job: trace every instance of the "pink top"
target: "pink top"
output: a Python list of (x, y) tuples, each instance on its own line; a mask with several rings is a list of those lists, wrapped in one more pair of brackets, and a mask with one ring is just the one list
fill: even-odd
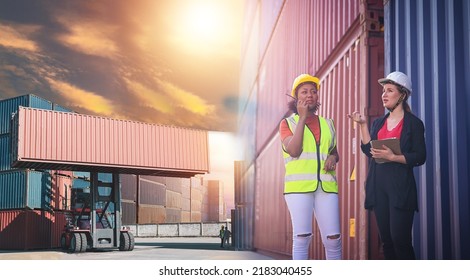
[(388, 130), (387, 128), (387, 124), (388, 118), (384, 123), (384, 124), (380, 130), (378, 132), (378, 136), (377, 134), (378, 140), (390, 138), (395, 138), (399, 139), (400, 138), (403, 126), (403, 117), (398, 124), (391, 130)]

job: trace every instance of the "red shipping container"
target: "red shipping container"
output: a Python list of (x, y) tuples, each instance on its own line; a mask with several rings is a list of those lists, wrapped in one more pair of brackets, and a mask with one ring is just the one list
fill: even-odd
[(51, 198), (51, 209), (56, 210), (71, 210), (71, 193), (72, 183), (73, 179), (70, 171), (65, 172), (57, 171), (53, 171), (51, 174), (51, 186), (52, 191)]
[(12, 128), (12, 167), (21, 168), (31, 168), (71, 170), (93, 172), (156, 175), (172, 177), (191, 177), (197, 174), (207, 173), (209, 169), (208, 150), (208, 132), (201, 130), (182, 128), (115, 119), (65, 112), (20, 107), (14, 118), (14, 124)]
[(0, 213), (0, 249), (5, 250), (20, 250), (47, 249), (60, 247), (60, 237), (63, 231), (66, 221), (64, 212), (49, 212), (41, 210), (2, 210)]

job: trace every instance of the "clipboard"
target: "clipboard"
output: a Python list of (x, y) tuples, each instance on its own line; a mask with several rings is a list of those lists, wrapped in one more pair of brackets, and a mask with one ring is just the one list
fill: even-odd
[[(391, 149), (393, 153), (397, 155), (401, 155), (402, 153), (400, 148), (400, 144), (399, 139), (395, 138), (386, 138), (388, 139), (375, 140), (371, 140), (371, 144), (372, 148), (378, 149), (382, 149), (382, 145), (384, 145)], [(383, 159), (376, 159), (374, 160), (378, 163), (382, 163), (389, 162), (389, 160)]]

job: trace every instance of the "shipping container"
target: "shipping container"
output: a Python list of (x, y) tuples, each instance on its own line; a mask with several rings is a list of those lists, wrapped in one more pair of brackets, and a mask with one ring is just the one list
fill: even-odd
[(203, 222), (202, 217), (202, 215), (200, 211), (191, 211), (191, 222)]
[(166, 186), (160, 183), (155, 182), (151, 181), (141, 178), (138, 182), (138, 190), (139, 194), (138, 197), (138, 204), (158, 205), (165, 206), (167, 201), (167, 197)]
[(223, 195), (224, 194), (223, 187), (223, 183), (218, 180), (208, 180), (204, 182), (207, 188), (207, 192), (203, 196), (203, 204), (206, 204), (206, 207), (203, 206), (203, 212), (206, 211), (208, 212), (207, 220), (203, 221), (217, 222), (226, 220), (225, 209), (225, 205)]
[[(145, 208), (153, 206), (157, 206), (175, 209), (179, 209), (188, 213), (181, 214), (182, 221), (191, 221), (191, 211), (199, 212), (199, 216), (202, 209), (202, 202), (203, 198), (202, 191), (202, 178), (181, 178), (154, 176), (135, 175), (120, 174), (121, 182), (123, 205), (123, 220), (125, 216), (127, 222), (133, 221), (135, 223), (137, 218), (135, 216), (141, 206)], [(133, 213), (126, 213), (128, 207), (132, 208)], [(144, 217), (141, 221), (148, 223), (149, 219)], [(182, 197), (185, 192), (186, 198)], [(173, 190), (168, 189), (170, 185)], [(150, 214), (145, 214), (147, 218)], [(164, 217), (166, 219), (167, 215), (165, 213)], [(169, 217), (174, 221), (174, 217)], [(161, 222), (171, 222), (164, 220)]]
[(166, 223), (166, 213), (165, 208), (164, 206), (156, 205), (148, 205), (143, 204), (139, 205), (137, 210), (138, 214), (137, 224), (153, 224)]
[(0, 210), (0, 250), (21, 250), (48, 249), (60, 247), (60, 237), (63, 232), (66, 221), (64, 212), (50, 212), (42, 210)]
[(181, 208), (165, 208), (166, 215), (165, 222), (166, 223), (181, 223)]
[(67, 175), (66, 172), (60, 173), (60, 171), (51, 172), (51, 204), (50, 208), (55, 211), (60, 210), (71, 210), (71, 192), (73, 179), (71, 174)]
[(122, 224), (125, 225), (135, 225), (136, 223), (136, 212), (137, 210), (135, 201), (131, 201), (123, 199), (122, 198), (121, 204)]
[(190, 178), (181, 178), (183, 179), (182, 184), (183, 182), (181, 190), (182, 198), (185, 198), (190, 199), (191, 197), (191, 187)]
[[(258, 250), (274, 255), (279, 259), (283, 259), (290, 255), (292, 244), (292, 232), (290, 218), (284, 198), (283, 191), (284, 170), (283, 166), (284, 162), (280, 153), (281, 149), (279, 137), (275, 137), (272, 142), (268, 145), (258, 157), (256, 163), (256, 168), (257, 176), (255, 192), (255, 205), (254, 212), (255, 216), (254, 223), (254, 247)], [(318, 234), (314, 232), (314, 237)], [(264, 233), (269, 232), (269, 234), (261, 234)], [(316, 247), (315, 243), (312, 247)]]
[(166, 185), (167, 179), (167, 177), (157, 176), (151, 176), (143, 175), (139, 175), (139, 178), (152, 182), (158, 183), (164, 185)]
[(122, 199), (124, 199), (136, 202), (137, 200), (136, 196), (137, 192), (137, 183), (138, 177), (137, 175), (125, 174), (120, 174), (121, 191), (121, 195)]
[(193, 199), (192, 201), (191, 199), (191, 211), (203, 212), (201, 211), (203, 211), (202, 207), (203, 203), (199, 200), (197, 200)]
[(183, 178), (172, 178), (168, 177), (166, 178), (165, 179), (166, 183), (165, 183), (167, 190), (170, 190), (178, 193), (182, 193), (183, 183)]
[(52, 189), (50, 172), (45, 172), (19, 169), (17, 170), (0, 171), (0, 210), (11, 209), (23, 209), (27, 208), (32, 209), (39, 209), (48, 210), (52, 209), (51, 200), (53, 191)]
[[(324, 1), (284, 1), (281, 12), (277, 12), (279, 5), (271, 3), (271, 1), (262, 1), (260, 5), (260, 23), (259, 34), (256, 38), (260, 38), (260, 59), (256, 74), (258, 78), (257, 85), (258, 90), (256, 107), (257, 113), (256, 136), (257, 154), (272, 137), (272, 127), (277, 125), (284, 112), (284, 105), (288, 99), (286, 94), (290, 94), (292, 82), (296, 76), (304, 72), (315, 73), (319, 71), (322, 65), (331, 63), (328, 59), (333, 55), (342, 38), (350, 29), (354, 22), (359, 20), (359, 1), (355, 0), (337, 1), (322, 0)], [(270, 17), (277, 17), (275, 28), (270, 24), (265, 24), (266, 16), (271, 23)], [(268, 45), (264, 44), (263, 39), (266, 35), (270, 39)], [(244, 59), (242, 63), (251, 63)], [(254, 33), (256, 27), (249, 31)], [(278, 59), (283, 56), (287, 59)], [(251, 4), (256, 5), (257, 1)]]
[(61, 238), (62, 234), (64, 231), (67, 224), (67, 219), (71, 218), (70, 217), (70, 212), (58, 210), (56, 211), (48, 213), (52, 216), (50, 217), (51, 221), (51, 225), (50, 236), (51, 243), (50, 248), (61, 248)]
[(67, 112), (75, 112), (72, 110), (67, 108), (55, 103), (53, 103), (52, 106), (52, 110), (56, 111)]
[(5, 133), (7, 134), (1, 134), (0, 137), (0, 171), (3, 170), (8, 170), (12, 169), (11, 166), (11, 143), (10, 145), (11, 138), (9, 133)]
[(182, 210), (181, 213), (181, 222), (184, 223), (190, 223), (191, 221), (191, 213), (190, 211), (186, 211)]
[[(334, 120), (338, 139), (338, 148), (341, 160), (337, 170), (340, 200), (341, 229), (344, 259), (358, 259), (379, 258), (379, 243), (375, 241), (378, 235), (376, 229), (371, 229), (369, 213), (363, 209), (363, 186), (368, 163), (360, 150), (359, 132), (347, 119), (347, 114), (358, 109), (372, 119), (384, 113), (380, 101), (380, 87), (376, 80), (383, 76), (383, 12), (382, 1), (284, 1), (277, 23), (271, 34), (269, 43), (262, 49), (256, 79), (248, 94), (247, 103), (240, 108), (240, 135), (249, 139), (244, 146), (250, 148), (250, 142), (256, 143), (255, 150), (247, 153), (238, 175), (240, 184), (236, 188), (236, 225), (241, 234), (254, 234), (253, 240), (241, 237), (238, 244), (241, 248), (253, 246), (257, 250), (274, 255), (278, 258), (291, 258), (292, 234), (290, 217), (283, 197), (284, 167), (281, 144), (278, 134), (279, 124), (282, 118), (290, 114), (287, 109), (292, 82), (298, 74), (307, 73), (318, 76), (321, 81), (319, 96), (321, 105), (318, 114)], [(324, 249), (321, 243), (318, 227), (314, 221), (310, 259), (325, 259)], [(243, 194), (253, 194), (255, 198), (252, 205)], [(242, 57), (242, 64), (247, 63), (248, 57)], [(256, 131), (256, 138), (252, 139), (251, 131)], [(245, 34), (251, 39), (253, 34)], [(257, 45), (252, 40), (247, 43)], [(266, 237), (266, 232), (274, 233)]]
[(233, 232), (235, 245), (236, 249), (243, 250), (253, 250), (254, 246), (253, 242), (254, 232), (254, 202), (255, 196), (254, 167), (246, 171), (246, 161), (236, 161), (234, 171), (234, 184), (235, 206), (235, 219), (231, 221), (233, 222), (235, 231)]
[(181, 193), (178, 193), (170, 190), (166, 190), (166, 201), (165, 206), (170, 208), (174, 208), (181, 209), (182, 207), (182, 200)]
[(190, 177), (190, 188), (193, 189), (202, 189), (203, 185), (203, 177), (200, 176)]
[(32, 94), (28, 94), (7, 99), (0, 100), (0, 134), (10, 133), (10, 123), (12, 118), (12, 114), (17, 113), (19, 106), (35, 108), (51, 110), (52, 108), (52, 103), (49, 101)]
[(191, 209), (191, 199), (189, 198), (185, 198), (181, 197), (181, 209), (184, 211), (190, 211)]
[(203, 190), (201, 189), (191, 189), (191, 200), (193, 201), (202, 202), (203, 200)]
[(414, 169), (417, 180), (420, 210), (415, 216), (413, 231), (413, 237), (416, 256), (420, 259), (470, 259), (470, 189), (470, 177), (469, 168), (470, 150), (468, 146), (470, 138), (470, 3), (466, 0), (445, 1), (441, 0), (419, 1), (393, 0), (385, 1), (385, 74), (398, 70), (408, 74), (412, 81), (412, 94), (409, 101), (413, 113), (423, 120), (425, 127), (427, 158), (425, 165)]
[(96, 172), (129, 174), (156, 175), (172, 177), (190, 177), (196, 174), (203, 174), (208, 172), (208, 135), (207, 131), (151, 124), (64, 112), (19, 107), (18, 113), (13, 120), (15, 124), (12, 133), (12, 166), (18, 168), (33, 168), (70, 170)]

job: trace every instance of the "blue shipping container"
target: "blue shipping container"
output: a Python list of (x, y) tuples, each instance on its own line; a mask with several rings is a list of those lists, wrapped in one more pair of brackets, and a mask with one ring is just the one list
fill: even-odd
[(52, 110), (56, 111), (67, 112), (75, 112), (58, 104), (54, 103), (53, 104)]
[(43, 109), (52, 110), (52, 102), (49, 101), (32, 94), (20, 96), (8, 99), (0, 100), (0, 134), (10, 133), (10, 122), (12, 114), (17, 111), (19, 106), (35, 108)]
[(412, 111), (423, 120), (426, 130), (427, 161), (424, 166), (416, 169), (420, 211), (415, 217), (413, 237), (416, 255), (421, 259), (470, 259), (470, 171), (470, 150), (468, 146), (470, 139), (470, 55), (470, 0), (433, 0), (425, 1), (393, 0), (385, 2), (384, 12), (385, 18), (385, 74), (397, 70), (404, 72), (411, 76), (413, 91), (410, 100)]
[(0, 172), (0, 210), (15, 209), (23, 209), (27, 208), (32, 209), (36, 209), (49, 210), (51, 201), (51, 177), (49, 172), (44, 172), (19, 169)]
[(11, 140), (10, 134), (0, 134), (0, 170), (10, 170), (11, 168), (11, 157), (10, 142), (10, 138)]

